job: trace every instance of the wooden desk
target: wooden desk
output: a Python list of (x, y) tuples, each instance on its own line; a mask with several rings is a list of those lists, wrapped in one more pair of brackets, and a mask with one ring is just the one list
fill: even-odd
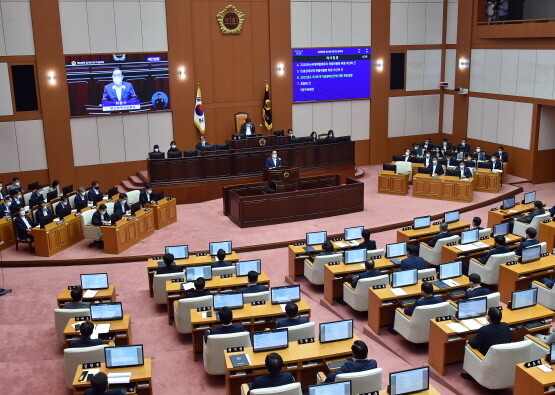
[[(430, 240), (434, 237), (440, 232), (439, 225), (431, 225), (430, 227), (421, 229), (413, 230), (415, 229), (403, 230), (401, 229), (397, 231), (397, 242), (404, 242), (417, 243), (424, 242)], [(459, 221), (448, 224), (448, 230), (453, 234), (460, 234), (462, 231), (470, 229), (470, 224), (462, 221)]]
[[(152, 376), (152, 358), (144, 358), (144, 366), (139, 366), (107, 369), (105, 363), (101, 363), (100, 372), (108, 373), (131, 372), (130, 384), (136, 385), (136, 394), (141, 395), (153, 394), (151, 378)], [(73, 395), (83, 395), (86, 389), (91, 387), (89, 382), (79, 382), (78, 380), (82, 373), (83, 369), (81, 363), (77, 369), (73, 382)]]
[[(110, 323), (109, 338), (104, 342), (114, 341), (116, 346), (127, 345), (132, 344), (131, 335), (131, 323), (129, 314), (124, 314), (123, 319), (112, 321), (92, 321), (93, 324)], [(66, 325), (63, 334), (67, 346), (73, 340), (80, 338), (80, 332), (74, 329), (71, 325), (76, 323), (75, 318), (71, 318)]]
[(15, 245), (15, 236), (11, 217), (6, 218), (2, 217), (0, 220), (0, 241), (4, 242), (0, 247), (0, 251)]
[[(347, 340), (321, 344), (317, 339), (314, 343), (300, 344), (297, 342), (289, 342), (289, 347), (283, 350), (279, 350), (279, 354), (283, 358), (284, 366), (283, 371), (289, 371), (294, 377), (296, 382), (300, 382), (303, 389), (315, 384), (315, 377), (318, 371), (327, 370), (327, 362), (334, 360), (347, 358), (352, 355), (351, 348), (353, 342), (359, 338), (353, 335), (353, 338)], [(265, 367), (265, 358), (268, 353), (264, 352), (254, 353), (252, 348), (248, 347), (243, 352), (226, 354), (226, 373), (225, 377), (226, 385), (226, 393), (229, 395), (241, 395), (240, 386), (244, 383), (251, 382), (255, 376), (267, 374)], [(234, 368), (230, 360), (229, 356), (243, 353), (248, 355), (251, 363), (249, 366)]]
[[(394, 295), (391, 291), (392, 286), (388, 285), (382, 289), (369, 289), (368, 325), (378, 336), (382, 326), (391, 325), (394, 321), (395, 309), (400, 306), (399, 299), (419, 296), (421, 292), (421, 287), (422, 281), (419, 281), (416, 285), (401, 288), (408, 294), (400, 296)], [(469, 281), (468, 277), (463, 275), (452, 279), (460, 285), (454, 287), (444, 288), (437, 288), (434, 284), (434, 294), (441, 295), (451, 290), (469, 287)]]
[[(189, 266), (197, 266), (208, 265), (216, 261), (216, 258), (207, 254), (201, 256), (195, 255), (191, 255), (186, 259), (179, 259), (175, 260), (175, 265), (181, 266), (185, 268)], [(152, 259), (152, 258), (147, 261), (147, 271), (149, 286), (149, 291), (150, 297), (153, 297), (153, 291), (152, 287), (153, 281), (153, 277), (156, 273), (158, 266), (158, 262), (163, 262), (162, 257), (159, 259)], [(225, 262), (236, 262), (240, 259), (235, 251), (225, 257)]]
[(387, 170), (379, 171), (378, 178), (378, 193), (390, 194), (399, 195), (407, 195), (408, 191), (409, 177), (409, 173), (402, 173), (398, 174), (395, 172)]
[(493, 226), (500, 223), (513, 220), (516, 217), (526, 212), (532, 211), (534, 208), (534, 204), (532, 203), (524, 205), (519, 203), (511, 209), (507, 210), (498, 209), (498, 210), (488, 212), (488, 222), (487, 227), (493, 230)]
[(152, 209), (154, 214), (154, 226), (156, 230), (161, 229), (177, 221), (176, 199), (166, 200), (168, 199), (162, 199), (153, 204), (147, 204), (143, 206)]
[[(241, 287), (246, 287), (248, 284), (248, 277), (244, 276), (238, 277), (234, 275), (232, 277), (222, 278), (218, 276), (206, 281), (205, 288), (211, 291), (211, 293), (217, 293), (234, 291)], [(178, 300), (185, 297), (186, 291), (182, 290), (181, 286), (184, 282), (173, 282), (170, 280), (166, 282), (166, 293), (167, 305), (168, 323), (171, 324), (174, 316), (174, 312), (173, 305), (174, 301)], [(263, 271), (258, 278), (258, 284), (267, 285), (269, 290), (270, 285), (270, 279)]]
[(555, 256), (550, 255), (550, 256), (540, 258), (540, 260), (526, 264), (518, 263), (515, 265), (508, 266), (504, 264), (500, 265), (499, 272), (499, 285), (498, 290), (500, 294), (502, 302), (506, 303), (511, 300), (511, 296), (512, 292), (528, 288), (531, 282), (546, 277), (553, 278), (553, 274), (555, 266)]
[[(440, 392), (436, 389), (430, 384), (429, 385), (429, 389), (426, 391), (417, 392), (412, 394), (413, 395), (440, 395)], [(380, 390), (379, 393), (379, 395), (389, 395), (389, 391), (388, 393), (387, 390)]]
[[(490, 236), (488, 239), (480, 240), (478, 241), (488, 245), (485, 247), (477, 247), (469, 251), (462, 251), (457, 248), (460, 244), (452, 246), (442, 246), (442, 263), (453, 262), (458, 260), (472, 257), (476, 257), (484, 255), (494, 246), (494, 238)], [(506, 235), (506, 239), (509, 239), (506, 244), (516, 243), (520, 243), (522, 239), (521, 237), (513, 234), (508, 234), (510, 235)], [(512, 247), (516, 248), (517, 246)]]
[(459, 179), (458, 177), (446, 176), (440, 176), (435, 178), (425, 174), (416, 174), (413, 179), (413, 196), (417, 197), (442, 200), (466, 202), (472, 202), (473, 198), (474, 179)]
[(104, 252), (111, 254), (118, 254), (126, 250), (154, 233), (154, 214), (153, 210), (141, 210), (136, 212), (133, 217), (125, 217), (117, 222), (115, 226), (101, 226), (104, 242)]
[(525, 362), (517, 364), (516, 367), (514, 389), (514, 394), (541, 395), (549, 393), (553, 394), (554, 390), (548, 391), (546, 387), (555, 386), (555, 366), (550, 364), (545, 358), (542, 362), (552, 367), (554, 371), (546, 373), (542, 371), (537, 367), (525, 368), (524, 366)]
[[(115, 285), (109, 285), (108, 289), (99, 289), (94, 297), (90, 298), (83, 298), (83, 301), (88, 302), (115, 302), (116, 298)], [(72, 300), (70, 293), (72, 292), (69, 289), (65, 288), (58, 294), (57, 301), (58, 306), (61, 308), (66, 301)]]
[[(475, 335), (475, 331), (471, 331), (463, 333), (456, 333), (446, 325), (454, 321), (447, 321), (437, 322), (431, 318), (430, 322), (429, 363), (440, 375), (445, 375), (445, 365), (463, 361), (464, 357), (464, 348), (467, 340)], [(555, 312), (539, 304), (528, 308), (520, 309), (514, 311), (504, 308), (502, 312), (502, 321), (507, 323), (512, 326), (516, 325), (520, 325), (526, 322), (549, 318), (553, 318)], [(544, 332), (550, 328), (551, 322), (547, 324), (530, 330), (531, 333)]]
[(475, 181), (474, 189), (480, 192), (499, 193), (501, 186), (502, 173), (494, 172), (488, 169), (478, 168), (473, 174)]
[[(264, 305), (253, 306), (249, 303), (244, 305), (242, 309), (233, 310), (233, 322), (236, 324), (242, 324), (251, 334), (257, 331), (263, 331), (274, 327), (278, 319), (287, 318), (283, 310), (281, 305), (268, 302)], [(196, 353), (202, 352), (204, 332), (212, 327), (221, 326), (220, 322), (216, 318), (216, 312), (212, 310), (212, 317), (206, 319), (202, 316), (204, 312), (199, 312), (195, 309), (190, 309), (192, 329), (193, 360), (197, 360), (198, 354)], [(306, 318), (310, 318), (311, 309), (309, 304), (302, 298), (297, 304), (300, 316)]]
[(54, 222), (46, 225), (44, 229), (36, 228), (32, 228), (31, 232), (34, 237), (35, 243), (35, 255), (45, 257), (49, 257), (75, 244), (84, 239), (81, 218), (73, 213), (63, 218), (64, 222), (58, 224)]
[(555, 222), (553, 221), (547, 223), (541, 223), (539, 228), (538, 239), (541, 242), (547, 242), (547, 251), (550, 252), (555, 248)]

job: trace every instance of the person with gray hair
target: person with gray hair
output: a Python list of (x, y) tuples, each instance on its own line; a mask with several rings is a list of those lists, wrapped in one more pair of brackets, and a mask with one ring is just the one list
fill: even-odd
[(438, 240), (445, 238), (447, 238), (453, 236), (448, 230), (448, 225), (446, 222), (442, 222), (439, 227), (439, 231), (440, 231), (434, 238), (427, 242), (428, 245), (433, 248), (436, 244)]

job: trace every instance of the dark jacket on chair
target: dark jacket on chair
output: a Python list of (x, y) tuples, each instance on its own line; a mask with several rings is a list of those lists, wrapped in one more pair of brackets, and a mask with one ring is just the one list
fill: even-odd
[(102, 221), (110, 221), (110, 215), (106, 212), (102, 217), (100, 211), (97, 210), (92, 216), (91, 223), (95, 226), (101, 226), (103, 225)]
[(536, 239), (528, 239), (521, 243), (519, 247), (515, 250), (515, 254), (521, 256), (522, 254), (522, 250), (528, 247), (536, 245), (541, 243)]
[(245, 332), (245, 328), (242, 325), (238, 324), (230, 324), (232, 325), (214, 327), (204, 333), (204, 341), (206, 342), (207, 339), (209, 335), (215, 335), (230, 334), (234, 333)]
[(357, 285), (359, 280), (363, 279), (368, 278), (379, 276), (382, 274), (380, 270), (372, 270), (370, 271), (362, 272), (355, 278), (351, 281), (351, 287), (355, 289)]
[(254, 285), (249, 285), (245, 287), (240, 288), (239, 291), (239, 292), (244, 293), (255, 293), (267, 291), (267, 289), (266, 285), (260, 284), (252, 284)]
[(299, 317), (294, 319), (288, 318), (280, 320), (277, 322), (274, 328), (275, 329), (293, 326), (304, 324), (309, 322), (308, 318), (303, 318)]
[(466, 291), (462, 299), (468, 299), (481, 296), (485, 296), (491, 293), (491, 292), (488, 288), (482, 287), (481, 286), (476, 288)]
[(254, 377), (252, 384), (250, 385), (250, 389), (256, 389), (274, 387), (290, 384), (295, 382), (294, 378), (290, 372), (281, 372), (276, 374), (270, 374), (259, 376)]
[(400, 268), (400, 270), (407, 270), (414, 269), (421, 270), (425, 268), (425, 263), (424, 259), (418, 256), (414, 255), (415, 256), (410, 256), (407, 258), (401, 261)]
[(436, 244), (438, 240), (445, 238), (447, 238), (453, 236), (450, 232), (446, 231), (448, 232), (439, 233), (432, 239), (426, 243), (433, 248)]
[[(27, 228), (23, 220), (20, 216), (16, 216), (14, 220), (19, 240), (25, 240), (26, 238), (27, 232)], [(28, 217), (27, 216), (27, 220), (30, 226), (33, 227), (37, 226), (38, 224)]]
[(373, 250), (377, 249), (376, 244), (377, 243), (373, 240), (367, 240), (369, 241), (364, 241), (355, 248), (360, 249), (364, 248), (368, 250)]
[(490, 347), (494, 345), (501, 344), (512, 343), (511, 334), (509, 325), (503, 321), (497, 324), (489, 324), (478, 329), (477, 336), (468, 340), (468, 344), (472, 347), (479, 350), (482, 354), (486, 355)]
[(440, 303), (444, 301), (441, 297), (431, 296), (427, 296), (429, 297), (424, 297), (418, 300), (413, 304), (409, 306), (404, 309), (404, 313), (407, 315), (412, 316), (413, 313), (415, 308), (421, 306), (430, 305)]
[(360, 372), (365, 371), (377, 368), (377, 362), (372, 359), (368, 359), (364, 360), (356, 360), (348, 361), (338, 370), (327, 375), (325, 382), (328, 383), (333, 382), (338, 374)]
[(503, 246), (501, 247), (497, 247), (491, 250), (487, 255), (483, 257), (478, 259), (482, 264), (485, 264), (492, 255), (503, 254), (510, 252), (510, 251), (507, 246)]
[(78, 348), (95, 346), (104, 344), (102, 343), (104, 342), (100, 339), (79, 339), (77, 340), (70, 341), (69, 348)]

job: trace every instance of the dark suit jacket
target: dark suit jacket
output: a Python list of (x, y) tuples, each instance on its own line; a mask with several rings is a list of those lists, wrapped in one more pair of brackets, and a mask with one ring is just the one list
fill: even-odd
[[(466, 178), (470, 178), (472, 177), (472, 173), (470, 169), (467, 167), (465, 167), (464, 170), (464, 177)], [(461, 172), (460, 167), (457, 171), (459, 178), (463, 178), (461, 176)]]
[(274, 329), (282, 328), (304, 324), (309, 322), (310, 321), (306, 318), (298, 318), (294, 319), (286, 318), (287, 319), (282, 319), (277, 322)]
[[(117, 389), (110, 389), (106, 391), (105, 391), (103, 395), (124, 395), (124, 394), (123, 390)], [(85, 392), (84, 395), (94, 395), (92, 388), (88, 388)]]
[(22, 198), (18, 200), (14, 197), (12, 201), (12, 203), (10, 207), (23, 207), (25, 206), (24, 199)]
[(407, 307), (403, 310), (406, 315), (412, 316), (413, 313), (415, 308), (419, 306), (431, 305), (434, 304), (440, 303), (444, 300), (441, 297), (432, 296), (426, 297), (425, 297), (418, 300), (412, 305)]
[(480, 286), (471, 290), (466, 291), (464, 297), (463, 295), (463, 299), (468, 299), (481, 296), (485, 296), (489, 294), (490, 294), (491, 291), (487, 288), (483, 287)]
[(503, 162), (508, 162), (509, 157), (508, 153), (504, 152), (502, 153), (501, 158), (498, 152), (494, 153), (493, 156), (495, 156), (501, 160)]
[[(138, 98), (131, 83), (123, 81), (122, 84), (121, 101), (125, 101), (133, 99), (138, 99)], [(118, 101), (116, 90), (113, 83), (105, 85), (102, 101)]]
[(183, 272), (183, 267), (178, 266), (174, 264), (170, 264), (169, 266), (158, 267), (156, 271), (156, 274), (163, 274), (176, 273)]
[[(438, 162), (436, 166), (436, 169), (435, 174), (439, 175), (443, 175), (444, 173), (443, 166)], [(430, 166), (428, 166), (428, 169), (432, 170), (433, 173), (433, 164), (432, 162)]]
[(195, 148), (200, 151), (204, 151), (206, 149), (211, 146), (208, 142), (205, 142), (205, 143), (204, 147), (200, 142), (195, 145)]
[(371, 358), (366, 360), (358, 360), (348, 361), (339, 369), (327, 375), (325, 382), (328, 383), (333, 382), (338, 374), (360, 372), (377, 368), (377, 362)]
[(211, 295), (210, 291), (208, 290), (196, 291), (198, 290), (190, 290), (186, 292), (185, 297), (188, 298), (192, 298), (206, 296)]
[(478, 153), (477, 152), (473, 153), (476, 155), (477, 160), (482, 161), (484, 161), (488, 159), (488, 155), (484, 152), (482, 151)]
[(498, 344), (502, 344), (511, 343), (512, 339), (511, 338), (510, 328), (508, 324), (504, 322), (501, 322), (497, 324), (489, 324), (478, 329), (476, 337), (469, 339), (469, 345), (474, 348), (479, 350), (482, 354), (486, 354), (491, 346)]
[(447, 231), (447, 232), (440, 233), (435, 236), (434, 238), (427, 242), (427, 243), (430, 247), (434, 247), (436, 245), (437, 241), (441, 239), (446, 238), (453, 236), (450, 232)]
[(51, 216), (53, 217), (54, 215), (50, 209), (48, 208), (46, 212), (42, 211), (44, 210), (38, 209), (35, 213), (36, 220), (39, 224), (41, 219), (46, 217)]
[(411, 153), (415, 155), (419, 156), (423, 155), (423, 149), (419, 147), (420, 148), (414, 148), (414, 146), (411, 150)]
[(495, 163), (491, 161), (488, 164), (488, 168), (491, 170), (495, 169), (496, 170), (503, 170), (503, 166), (501, 161), (497, 160)]
[(6, 211), (8, 212), (12, 212), (11, 211), (9, 207), (7, 207), (5, 203), (1, 203), (3, 204), (0, 204), (0, 217), (2, 217), (4, 216)]
[(469, 144), (465, 144), (465, 145), (463, 148), (462, 145), (458, 145), (457, 148), (460, 150), (458, 151), (462, 150), (466, 153), (470, 153), (471, 151), (471, 146)]
[[(241, 126), (240, 133), (241, 135), (245, 135), (246, 136), (247, 123), (245, 123)], [(250, 124), (251, 126), (251, 136), (254, 136), (256, 132), (255, 131), (255, 127), (254, 123), (251, 122)]]
[(280, 158), (278, 156), (276, 159), (276, 164), (275, 165), (272, 157), (268, 157), (265, 164), (266, 168), (282, 167), (282, 162)]
[(555, 216), (555, 206), (553, 206), (549, 211), (549, 212), (552, 217)]
[(228, 267), (233, 265), (233, 263), (232, 262), (222, 261), (217, 261), (211, 264), (212, 269), (213, 268)]
[(522, 256), (522, 250), (528, 247), (539, 244), (539, 241), (536, 239), (528, 239), (521, 243), (519, 247), (515, 250), (515, 254), (520, 256), (521, 254)]
[(260, 284), (257, 284), (253, 285), (249, 285), (245, 287), (240, 288), (239, 291), (239, 292), (244, 293), (255, 293), (267, 291), (267, 289), (266, 285)]
[(425, 268), (425, 262), (423, 258), (413, 255), (415, 256), (410, 256), (405, 259), (401, 261), (400, 268), (400, 270), (407, 270), (414, 269), (421, 270)]
[(242, 325), (238, 324), (230, 324), (232, 325), (214, 327), (204, 333), (204, 341), (206, 342), (208, 336), (211, 335), (230, 334), (234, 333), (245, 332), (245, 328)]
[(141, 205), (149, 204), (151, 202), (152, 198), (152, 194), (151, 193), (148, 197), (146, 191), (147, 190), (142, 190), (141, 192), (140, 190), (139, 201)]
[[(14, 219), (19, 239), (25, 239), (27, 234), (27, 228), (20, 216), (18, 216)], [(27, 220), (30, 226), (33, 227), (37, 226), (38, 224), (28, 217), (27, 216)]]
[(294, 378), (290, 372), (281, 372), (277, 374), (270, 374), (262, 376), (256, 376), (253, 380), (252, 384), (250, 385), (250, 389), (254, 389), (274, 387), (290, 384), (295, 382)]
[(126, 201), (123, 206), (122, 208), (122, 203), (119, 201), (114, 203), (114, 213), (118, 212), (122, 212), (124, 213), (130, 210), (130, 206), (129, 205)]
[(37, 205), (41, 202), (44, 201), (44, 195), (42, 194), (38, 194), (37, 192), (33, 192), (29, 200), (29, 206), (32, 207), (36, 206)]
[(545, 214), (545, 212), (542, 208), (541, 210), (536, 210), (532, 212), (526, 217), (521, 219), (519, 217), (518, 221), (530, 224), (535, 216)]
[(377, 249), (376, 244), (377, 243), (373, 240), (367, 240), (369, 241), (364, 241), (355, 248), (360, 249), (364, 248), (367, 250), (373, 250)]
[(91, 221), (92, 225), (97, 226), (101, 226), (103, 225), (102, 221), (110, 221), (110, 215), (106, 212), (103, 217), (103, 219), (99, 211), (97, 210), (93, 215)]
[(370, 270), (372, 271), (368, 271), (361, 273), (351, 281), (351, 284), (352, 288), (356, 288), (357, 283), (360, 279), (369, 278), (382, 275), (380, 270)]
[(77, 209), (83, 208), (87, 206), (88, 202), (87, 194), (83, 197), (79, 194), (77, 194), (74, 199), (74, 204)]
[[(94, 189), (92, 188), (90, 189), (89, 189), (87, 193), (87, 197), (88, 201), (94, 201), (94, 199), (97, 194), (96, 194)], [(102, 195), (102, 193), (99, 189), (98, 194)]]
[(481, 263), (485, 264), (489, 258), (493, 255), (500, 254), (502, 254), (510, 252), (510, 250), (505, 246), (501, 247), (497, 247), (492, 249), (487, 255), (483, 257), (478, 259)]
[(446, 166), (449, 167), (458, 167), (460, 162), (453, 158), (448, 159), (450, 160), (446, 160)]
[(64, 207), (60, 202), (56, 207), (55, 213), (57, 217), (62, 217), (66, 215), (68, 215), (67, 212), (68, 210), (71, 211), (71, 208), (68, 202)]
[(102, 345), (103, 343), (104, 342), (100, 339), (80, 339), (76, 340), (70, 341), (69, 348), (74, 348), (89, 347), (93, 346)]

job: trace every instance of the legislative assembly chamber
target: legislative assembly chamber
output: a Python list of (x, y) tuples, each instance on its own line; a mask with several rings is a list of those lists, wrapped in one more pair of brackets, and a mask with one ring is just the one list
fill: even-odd
[(228, 395), (483, 395), (555, 395), (555, 0), (0, 0), (0, 385), (2, 394), (111, 395), (223, 394)]

